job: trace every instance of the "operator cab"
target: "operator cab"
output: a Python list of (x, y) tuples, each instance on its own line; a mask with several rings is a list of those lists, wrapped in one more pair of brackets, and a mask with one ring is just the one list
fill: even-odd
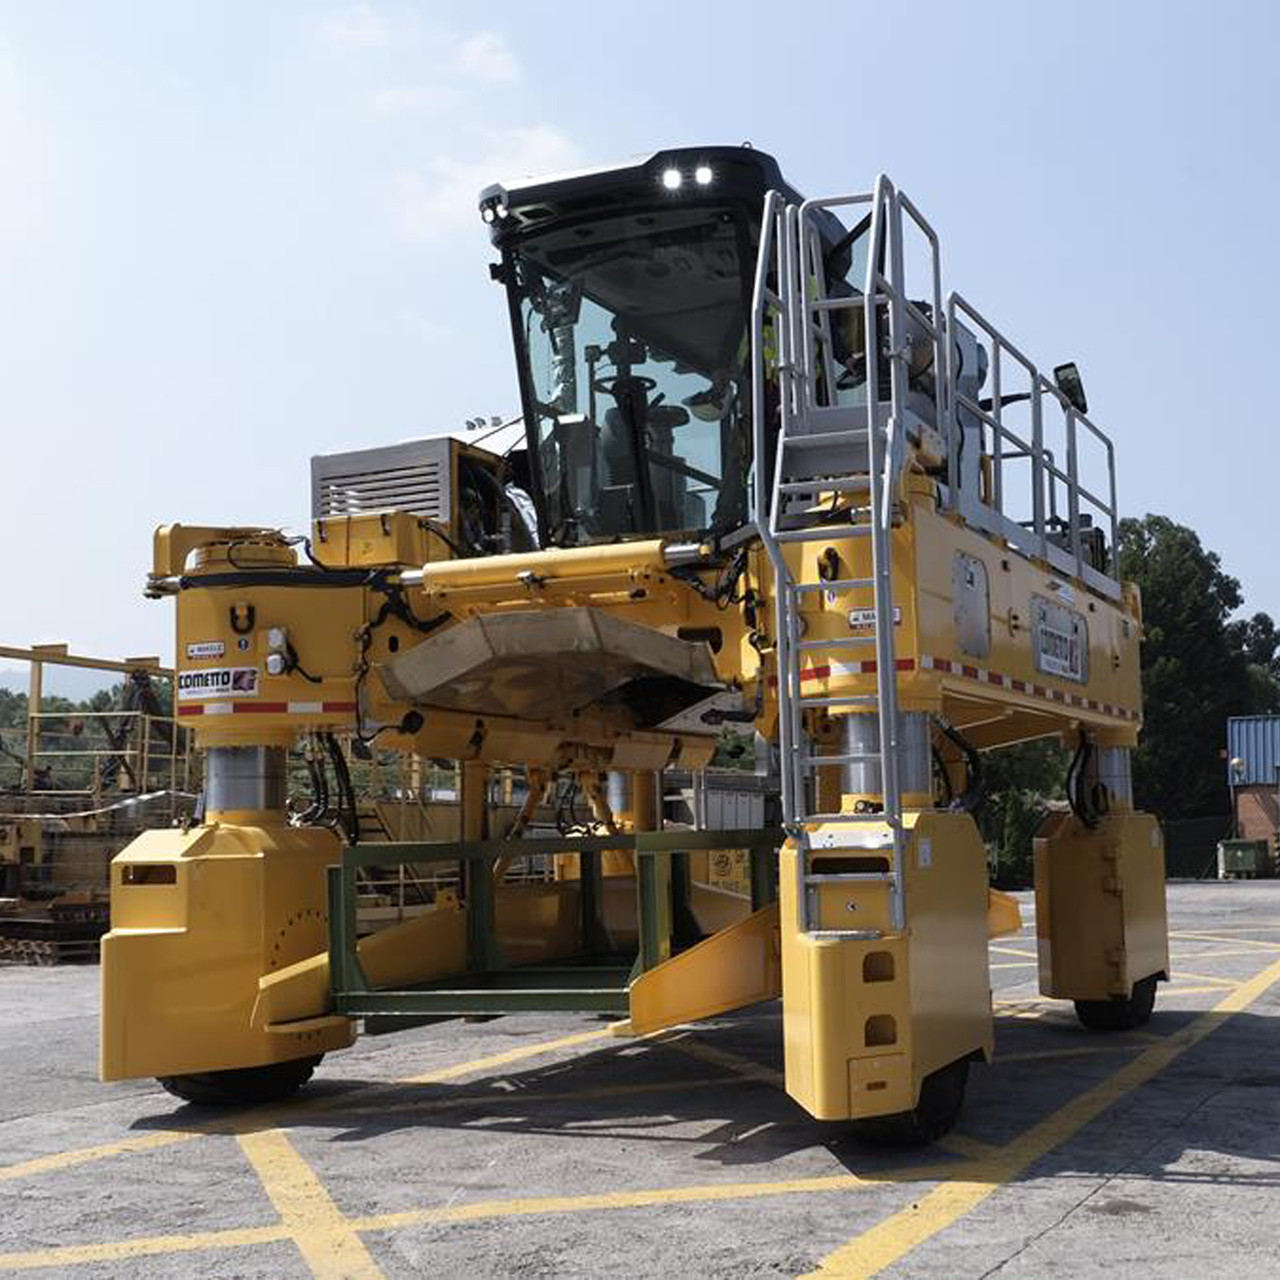
[[(748, 333), (764, 196), (773, 188), (798, 201), (772, 157), (744, 146), (663, 151), (632, 165), (487, 188), (481, 195), (480, 211), (503, 258), (492, 270), (508, 291), (527, 435), (528, 465), (543, 544), (561, 546), (671, 534), (719, 539), (751, 519), (751, 366)], [(845, 231), (832, 217), (832, 243)]]

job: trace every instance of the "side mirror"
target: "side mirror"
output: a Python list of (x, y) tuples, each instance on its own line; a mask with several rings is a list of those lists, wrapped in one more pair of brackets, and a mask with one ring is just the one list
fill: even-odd
[(1088, 402), (1078, 368), (1073, 361), (1055, 367), (1053, 373), (1056, 386), (1071, 405), (1079, 414), (1088, 415)]

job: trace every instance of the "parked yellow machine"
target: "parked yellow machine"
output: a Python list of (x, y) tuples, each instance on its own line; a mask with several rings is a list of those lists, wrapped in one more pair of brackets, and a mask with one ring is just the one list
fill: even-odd
[[(1159, 828), (1132, 809), (1128, 761), (1140, 724), (1139, 597), (1115, 576), (1116, 498), (1111, 444), (1091, 422), (1073, 365), (1044, 376), (957, 294), (942, 298), (937, 238), (918, 210), (884, 177), (866, 194), (805, 202), (768, 157), (746, 147), (667, 152), (621, 168), (488, 189), (481, 197), (511, 315), (524, 411), (524, 438), (502, 454), (446, 438), (313, 460), (314, 529), (305, 544), (270, 528), (161, 528), (148, 592), (177, 597), (178, 709), (207, 753), (204, 822), (184, 831), (150, 832), (119, 856), (113, 868), (113, 929), (103, 944), (103, 1078), (157, 1075), (181, 1096), (207, 1102), (279, 1096), (303, 1083), (322, 1054), (351, 1043), (356, 1017), (372, 1030), (446, 1016), (558, 1008), (612, 1012), (637, 1034), (782, 995), (787, 1091), (818, 1118), (854, 1120), (881, 1136), (928, 1140), (954, 1123), (969, 1063), (993, 1052), (987, 937), (1017, 927), (1016, 906), (988, 891), (986, 855), (972, 816), (981, 750), (1055, 734), (1072, 747), (1071, 812), (1051, 815), (1036, 843), (1041, 990), (1075, 1001), (1086, 1026), (1135, 1026), (1168, 967)], [(339, 736), (463, 762), (462, 841), (360, 847), (319, 824), (331, 773), (340, 802), (351, 791)], [(664, 767), (703, 768), (725, 723), (755, 729), (780, 749), (783, 829), (664, 832), (655, 778)], [(486, 775), (493, 765), (524, 766), (530, 814), (556, 778), (571, 779), (589, 804), (591, 832), (547, 840), (487, 830)], [(463, 884), (406, 922), (358, 940), (354, 889), (361, 866), (458, 862)], [(752, 902), (729, 912), (690, 885), (689, 850), (750, 849)], [(286, 753), (306, 743), (318, 792), (308, 811), (287, 810)], [(553, 852), (560, 874), (543, 884), (507, 881), (512, 858)], [(913, 243), (922, 279), (906, 279)]]

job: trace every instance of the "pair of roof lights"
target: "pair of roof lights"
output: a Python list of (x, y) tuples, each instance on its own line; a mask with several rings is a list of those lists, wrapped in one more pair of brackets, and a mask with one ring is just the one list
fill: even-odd
[[(481, 215), (484, 222), (491, 223), (499, 219), (504, 219), (509, 216), (509, 208), (498, 200), (481, 206)], [(679, 190), (685, 182), (685, 176), (679, 168), (669, 167), (662, 172), (661, 181), (664, 188), (673, 192)], [(699, 164), (694, 168), (692, 176), (695, 184), (704, 187), (711, 185), (714, 179), (713, 169), (708, 164)]]
[[(661, 180), (663, 187), (670, 191), (676, 191), (683, 185), (684, 175), (679, 168), (671, 167), (663, 171)], [(713, 172), (710, 166), (705, 164), (700, 164), (693, 170), (693, 179), (698, 186), (709, 186), (713, 180)]]
[[(490, 223), (508, 217), (510, 211), (506, 204), (498, 200), (482, 205), (481, 214), (484, 223)], [(685, 174), (677, 167), (669, 167), (662, 172), (661, 183), (666, 190), (674, 192), (681, 188), (685, 180)], [(692, 176), (695, 184), (704, 187), (711, 185), (714, 179), (713, 169), (708, 164), (699, 164), (694, 168)]]

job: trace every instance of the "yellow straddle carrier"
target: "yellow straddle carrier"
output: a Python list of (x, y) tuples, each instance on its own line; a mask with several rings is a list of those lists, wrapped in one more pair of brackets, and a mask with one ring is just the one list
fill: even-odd
[[(1117, 509), (1112, 442), (1092, 423), (1075, 366), (1040, 372), (959, 294), (943, 295), (937, 235), (917, 208), (884, 176), (863, 194), (806, 202), (765, 154), (741, 147), (660, 152), (616, 169), (492, 186), (480, 196), (512, 322), (524, 421), (501, 439), (436, 438), (312, 460), (314, 526), (305, 544), (269, 527), (163, 527), (147, 592), (177, 598), (177, 714), (194, 729), (207, 764), (201, 821), (139, 838), (112, 865), (113, 927), (103, 945), (102, 1077), (158, 1076), (179, 1096), (209, 1102), (282, 1097), (356, 1034), (461, 1016), (555, 1009), (614, 1013), (620, 1034), (641, 1034), (781, 996), (787, 1091), (817, 1118), (855, 1121), (869, 1137), (926, 1142), (955, 1123), (970, 1063), (993, 1054), (987, 939), (1021, 927), (1016, 901), (992, 891), (977, 825), (983, 750), (1054, 735), (1070, 749), (1069, 806), (1050, 814), (1034, 844), (1041, 991), (1074, 1001), (1084, 1025), (1105, 1030), (1144, 1022), (1168, 965), (1160, 829), (1133, 808), (1129, 761), (1140, 725), (1139, 594), (1115, 574)], [(457, 796), (415, 788), (412, 832), (374, 841), (352, 779), (372, 752), (456, 762)], [(725, 725), (759, 736), (774, 758), (773, 813), (714, 823), (701, 782)], [(675, 822), (662, 779), (693, 778), (694, 821)], [(372, 886), (401, 885), (393, 921)]]

